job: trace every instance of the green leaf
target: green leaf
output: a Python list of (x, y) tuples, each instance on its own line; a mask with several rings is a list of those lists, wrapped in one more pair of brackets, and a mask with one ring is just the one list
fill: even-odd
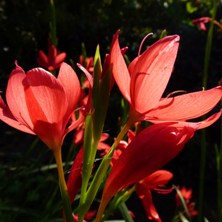
[(191, 14), (192, 13), (198, 10), (198, 8), (193, 5), (192, 2), (187, 2), (186, 7), (187, 12)]

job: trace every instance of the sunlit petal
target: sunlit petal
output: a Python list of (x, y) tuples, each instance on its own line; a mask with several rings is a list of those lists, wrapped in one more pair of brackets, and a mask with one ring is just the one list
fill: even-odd
[(35, 133), (31, 130), (27, 126), (22, 124), (23, 123), (18, 122), (18, 121), (13, 115), (9, 109), (5, 104), (1, 97), (0, 98), (0, 120), (1, 120), (7, 124), (19, 130), (27, 133), (33, 134)]
[(130, 77), (126, 64), (119, 45), (118, 38), (118, 33), (119, 35), (118, 31), (114, 36), (113, 39), (113, 43), (111, 47), (110, 59), (111, 69), (112, 69), (114, 78), (120, 90), (123, 95), (128, 101), (129, 102), (131, 101), (130, 96)]
[(52, 75), (46, 71), (40, 68), (36, 68), (38, 69), (33, 69), (28, 72), (24, 81), (23, 82), (25, 89), (25, 94), (26, 102), (34, 127), (34, 132), (51, 148), (60, 141), (61, 142), (63, 127), (63, 119), (66, 114), (68, 105), (65, 93), (63, 87), (59, 81)]
[(207, 90), (191, 93), (186, 94), (170, 98), (162, 99), (159, 103), (158, 107), (148, 112), (147, 111), (146, 120), (150, 119), (150, 120), (154, 119), (165, 120), (186, 120), (196, 118), (203, 115), (207, 113), (220, 101), (222, 94), (222, 87), (216, 87), (209, 90)]
[[(80, 95), (80, 83), (76, 74), (74, 70), (68, 64), (64, 63), (63, 63), (60, 68), (59, 72), (58, 79), (62, 85), (66, 95), (66, 97), (68, 101), (68, 108), (67, 113), (69, 117), (72, 112), (73, 112), (78, 102)], [(74, 89), (76, 90), (73, 90)]]
[(15, 118), (21, 123), (31, 129), (33, 128), (33, 125), (31, 120), (29, 114), (26, 103), (25, 94), (23, 84), (23, 80), (24, 80), (26, 76), (24, 71), (21, 67), (16, 64), (16, 68), (12, 71), (9, 78), (7, 87), (6, 92), (6, 100), (10, 110)]
[(174, 65), (177, 54), (179, 43), (179, 38), (178, 34), (173, 36), (168, 36), (158, 41), (149, 47), (138, 59), (133, 69), (131, 76), (130, 90), (132, 103), (136, 111), (140, 113), (143, 113), (157, 105), (165, 89), (171, 75)]

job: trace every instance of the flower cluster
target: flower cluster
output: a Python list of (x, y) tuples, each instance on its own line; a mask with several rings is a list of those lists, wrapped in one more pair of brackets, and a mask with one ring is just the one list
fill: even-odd
[[(170, 193), (174, 189), (167, 185), (174, 175), (170, 172), (160, 169), (178, 155), (187, 143), (194, 135), (196, 131), (208, 127), (220, 118), (221, 110), (200, 121), (192, 121), (210, 112), (218, 103), (221, 99), (222, 93), (222, 86), (217, 86), (211, 89), (198, 91), (185, 94), (165, 97), (163, 95), (173, 70), (178, 51), (180, 38), (178, 35), (166, 36), (147, 48), (143, 53), (139, 52), (129, 65), (125, 62), (124, 56), (126, 48), (121, 49), (118, 41), (119, 31), (113, 36), (110, 52), (102, 63), (98, 47), (94, 58), (90, 57), (84, 60), (81, 56), (78, 66), (85, 76), (80, 81), (76, 73), (71, 66), (64, 62), (66, 55), (65, 53), (58, 54), (55, 46), (50, 45), (48, 56), (40, 50), (38, 62), (44, 68), (35, 68), (26, 72), (16, 63), (16, 67), (10, 74), (6, 91), (6, 102), (0, 96), (0, 119), (7, 124), (24, 132), (37, 135), (53, 152), (58, 168), (60, 189), (64, 207), (64, 217), (67, 222), (87, 220), (90, 213), (90, 219), (95, 216), (95, 221), (99, 222), (107, 218), (111, 212), (126, 201), (135, 190), (142, 202), (148, 218), (158, 222), (162, 221), (152, 199), (152, 192), (163, 194)], [(115, 82), (130, 107), (127, 120), (111, 144), (109, 134), (103, 132), (110, 96)], [(65, 136), (74, 129), (74, 137), (73, 142), (80, 145), (71, 168), (69, 178), (65, 181), (62, 165), (61, 150)], [(103, 190), (97, 213), (89, 211), (92, 203), (96, 201), (97, 192), (103, 185)], [(75, 199), (80, 192), (77, 209), (72, 209), (71, 204)], [(138, 129), (138, 125), (143, 121), (148, 122), (149, 126)], [(59, 68), (59, 72), (56, 78), (50, 71)], [(96, 158), (100, 159), (99, 164), (95, 165)], [(105, 142), (109, 138), (109, 145)], [(188, 201), (188, 206), (193, 205)]]

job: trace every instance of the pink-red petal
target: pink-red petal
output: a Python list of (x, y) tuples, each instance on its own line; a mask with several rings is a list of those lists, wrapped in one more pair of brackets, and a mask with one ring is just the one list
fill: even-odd
[(138, 59), (135, 65), (131, 74), (130, 92), (131, 96), (132, 104), (135, 110), (140, 113), (143, 113), (150, 109), (154, 108), (158, 103), (167, 85), (172, 72), (177, 54), (179, 43), (179, 35), (173, 35), (161, 39), (149, 47)]
[(212, 115), (206, 119), (202, 121), (194, 123), (192, 122), (184, 122), (190, 125), (189, 126), (196, 128), (195, 127), (199, 130), (200, 129), (201, 129), (205, 128), (211, 125), (217, 121), (221, 116), (222, 115), (222, 111), (220, 111)]
[(169, 98), (163, 99), (159, 102), (158, 107), (154, 109), (147, 112), (145, 119), (149, 120), (169, 120), (167, 121), (176, 120), (174, 121), (186, 120), (196, 118), (201, 116), (207, 113), (220, 101), (222, 94), (222, 87), (216, 87), (209, 90), (207, 90), (191, 93), (186, 94)]
[(9, 77), (9, 78), (6, 91), (6, 100), (9, 108), (14, 117), (18, 120), (17, 121), (31, 129), (33, 129), (33, 126), (29, 113), (26, 103), (25, 94), (24, 89), (23, 82), (26, 76), (24, 71), (21, 67), (16, 64), (16, 68), (12, 71)]
[(55, 59), (55, 64), (57, 64), (58, 68), (60, 66), (63, 61), (64, 61), (66, 57), (66, 53), (65, 52), (61, 52), (63, 53), (58, 54)]
[(53, 149), (57, 146), (61, 145), (65, 128), (64, 117), (67, 113), (68, 105), (65, 93), (63, 87), (59, 81), (52, 75), (48, 72), (40, 68), (36, 68), (38, 69), (33, 69), (28, 72), (25, 79), (23, 82), (25, 89), (25, 94), (26, 102), (30, 115), (32, 121), (34, 126), (34, 131), (49, 147)]
[(7, 124), (17, 129), (26, 133), (34, 134), (35, 133), (31, 130), (27, 126), (22, 124), (23, 123), (18, 122), (18, 121), (13, 115), (9, 109), (5, 104), (3, 100), (0, 95), (0, 120), (1, 120)]
[(123, 56), (120, 48), (118, 40), (118, 36), (119, 32), (117, 32), (114, 36), (111, 48), (110, 57), (110, 63), (114, 78), (122, 94), (126, 99), (129, 102), (131, 102), (130, 93), (130, 76)]
[(49, 64), (48, 58), (45, 53), (41, 50), (39, 50), (39, 56), (37, 60), (38, 64), (42, 67), (44, 68), (48, 68), (48, 64)]
[[(220, 118), (222, 114), (222, 110), (220, 110), (220, 111), (212, 115), (206, 119), (198, 122), (179, 121), (175, 121), (176, 124), (181, 127), (185, 127), (185, 126), (194, 128), (196, 130), (202, 129), (208, 127), (214, 123)], [(169, 121), (165, 121), (155, 120), (156, 121), (151, 121), (156, 124), (162, 123), (166, 123)]]
[(68, 117), (66, 118), (69, 118), (71, 114), (74, 110), (78, 102), (80, 95), (80, 91), (81, 91), (80, 87), (80, 83), (76, 74), (72, 67), (65, 63), (62, 63), (62, 64), (59, 71), (58, 79), (63, 87), (63, 88), (65, 92), (68, 103), (68, 107), (67, 112)]

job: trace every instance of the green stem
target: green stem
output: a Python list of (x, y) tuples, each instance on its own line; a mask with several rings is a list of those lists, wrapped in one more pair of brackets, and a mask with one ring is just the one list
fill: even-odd
[(50, 29), (50, 40), (53, 45), (57, 46), (57, 38), (56, 23), (56, 14), (55, 5), (53, 0), (50, 0), (51, 14)]
[(122, 215), (126, 222), (134, 222), (134, 221), (130, 215), (129, 214), (128, 208), (127, 207), (125, 203), (126, 202), (122, 202), (118, 207), (118, 208), (120, 211)]
[(202, 130), (201, 139), (201, 145), (200, 168), (200, 172), (199, 187), (199, 191), (198, 214), (198, 221), (201, 222), (203, 221), (203, 210), (204, 192), (204, 188), (205, 174), (206, 156), (206, 130), (204, 129)]
[(218, 221), (222, 221), (222, 120), (221, 118), (220, 127), (220, 136), (221, 134), (220, 139), (221, 137), (220, 142), (220, 146), (217, 153), (217, 173), (218, 171), (217, 180), (217, 184), (218, 198), (217, 202), (218, 206), (217, 205), (218, 209)]
[[(206, 140), (206, 129), (202, 130), (201, 143), (200, 165), (200, 171), (199, 190), (199, 194), (198, 213), (198, 221), (201, 222), (203, 221), (203, 213), (204, 193), (204, 184), (205, 178), (206, 158), (206, 151), (207, 147)], [(215, 20), (217, 8), (217, 0), (214, 0), (213, 5), (214, 3), (213, 10), (212, 21), (209, 29), (207, 39), (205, 51), (204, 63), (203, 78), (202, 83), (204, 88), (207, 88), (208, 78), (208, 74), (210, 58), (212, 46), (213, 33), (214, 25), (213, 21)]]
[(212, 46), (213, 31), (214, 27), (214, 25), (212, 21), (208, 32), (208, 33), (206, 45), (205, 50), (204, 64), (203, 77), (202, 83), (204, 88), (207, 88), (208, 78), (208, 74), (210, 58)]
[(82, 180), (81, 191), (78, 214), (78, 220), (79, 222), (83, 221), (84, 217), (85, 214), (88, 209), (86, 209), (83, 207), (81, 207), (85, 205), (86, 194), (93, 166), (97, 148), (96, 142), (93, 137), (93, 133), (92, 116), (90, 115), (89, 114), (86, 118), (85, 123), (84, 142), (84, 156), (83, 161)]
[(60, 191), (62, 199), (64, 212), (65, 216), (66, 222), (73, 222), (72, 210), (68, 193), (68, 191), (64, 175), (63, 165), (62, 163), (61, 148), (60, 148), (53, 150), (53, 153), (56, 161), (58, 173), (59, 179), (59, 183)]
[(130, 189), (117, 193), (111, 201), (105, 212), (104, 217), (103, 215), (103, 220), (106, 221), (106, 220), (111, 214), (112, 213), (115, 211), (122, 202), (125, 203), (129, 198), (135, 190), (135, 186), (131, 187)]
[(122, 139), (125, 135), (131, 126), (134, 122), (134, 120), (133, 119), (129, 119), (120, 132), (117, 137), (110, 150), (104, 157), (98, 169), (97, 170), (95, 175), (87, 191), (86, 196), (85, 202), (80, 205), (79, 210), (80, 213), (79, 216), (81, 215), (81, 220), (79, 218), (79, 222), (84, 218), (83, 217), (84, 213), (86, 213), (96, 196), (97, 193), (100, 186), (103, 181), (104, 177), (105, 176), (110, 165), (110, 162), (114, 151), (117, 146)]

